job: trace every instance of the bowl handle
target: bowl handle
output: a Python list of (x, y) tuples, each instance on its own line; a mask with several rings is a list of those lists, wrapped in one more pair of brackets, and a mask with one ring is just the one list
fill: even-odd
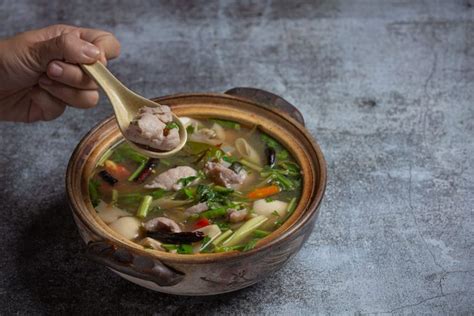
[(238, 87), (230, 89), (224, 92), (226, 94), (251, 100), (258, 103), (264, 107), (275, 108), (294, 119), (304, 126), (305, 124), (303, 116), (299, 110), (293, 105), (281, 97), (270, 92), (263, 90), (254, 88), (242, 87)]
[(135, 254), (124, 248), (120, 248), (105, 241), (92, 241), (88, 243), (85, 254), (88, 258), (119, 272), (141, 279), (153, 282), (160, 286), (171, 286), (179, 283), (184, 278), (184, 274), (169, 267), (157, 260), (152, 259), (148, 257)]

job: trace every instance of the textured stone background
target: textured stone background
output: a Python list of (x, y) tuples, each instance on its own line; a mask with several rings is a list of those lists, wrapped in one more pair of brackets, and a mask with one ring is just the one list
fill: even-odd
[(302, 250), (285, 268), (268, 280), (239, 292), (208, 298), (175, 297), (144, 290), (81, 257), (82, 246), (65, 200), (64, 175), (69, 156), (81, 137), (95, 124), (113, 112), (104, 98), (96, 109), (84, 111), (69, 108), (63, 117), (53, 122), (28, 125), (0, 122), (0, 234), (0, 313), (121, 313), (228, 314), (399, 313), (423, 313), (474, 312), (474, 221), (474, 4), (472, 0), (408, 1), (401, 0), (309, 1), (162, 1), (117, 1), (114, 5), (105, 1), (0, 0), (0, 37), (9, 36), (20, 31), (56, 23), (66, 23), (106, 29), (115, 33), (123, 44), (123, 54), (109, 66), (116, 75), (137, 92), (150, 97), (180, 92), (201, 91), (219, 92), (237, 86), (253, 86), (276, 92), (298, 106), (306, 117), (309, 129), (321, 144), (328, 162), (329, 181), (325, 200), (314, 232)]

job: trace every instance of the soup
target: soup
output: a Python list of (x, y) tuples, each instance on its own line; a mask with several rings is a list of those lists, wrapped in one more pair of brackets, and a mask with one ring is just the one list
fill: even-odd
[(98, 162), (89, 182), (89, 195), (99, 217), (114, 231), (146, 248), (181, 254), (190, 254), (235, 251), (247, 251), (254, 248), (257, 242), (282, 225), (293, 213), (301, 193), (301, 174), (299, 166), (289, 152), (277, 141), (261, 131), (257, 126), (247, 128), (236, 122), (218, 119), (202, 119), (184, 118), (189, 138), (184, 148), (174, 156), (164, 159), (151, 159), (135, 151), (125, 142), (120, 143), (104, 154)]

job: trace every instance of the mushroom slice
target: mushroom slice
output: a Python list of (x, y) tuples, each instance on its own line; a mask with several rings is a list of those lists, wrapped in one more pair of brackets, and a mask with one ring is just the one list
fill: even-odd
[(261, 164), (261, 158), (260, 156), (254, 148), (243, 138), (237, 138), (235, 141), (235, 146), (239, 154), (244, 158), (250, 161), (259, 165)]

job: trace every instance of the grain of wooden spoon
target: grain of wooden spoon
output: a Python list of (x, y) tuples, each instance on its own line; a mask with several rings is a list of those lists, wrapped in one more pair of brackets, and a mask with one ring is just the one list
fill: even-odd
[(118, 125), (124, 137), (136, 151), (153, 158), (162, 158), (170, 156), (182, 149), (186, 142), (187, 138), (187, 133), (186, 129), (179, 118), (172, 112), (173, 121), (179, 126), (180, 143), (177, 147), (169, 151), (160, 151), (148, 150), (132, 141), (127, 139), (125, 135), (126, 130), (140, 108), (144, 106), (153, 107), (159, 107), (161, 105), (143, 97), (135, 93), (126, 87), (100, 62), (92, 64), (80, 64), (81, 68), (103, 89), (110, 101), (113, 107)]

